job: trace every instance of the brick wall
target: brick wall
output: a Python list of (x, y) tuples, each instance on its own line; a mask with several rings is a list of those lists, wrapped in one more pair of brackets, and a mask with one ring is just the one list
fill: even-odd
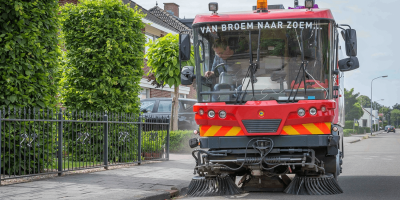
[(78, 3), (78, 0), (59, 0), (59, 4), (62, 6), (67, 3), (71, 3), (76, 4)]
[(193, 86), (193, 85), (188, 86), (190, 87), (190, 89), (189, 93), (186, 97), (186, 98), (193, 99), (197, 99), (197, 92)]
[(163, 98), (163, 97), (167, 98), (171, 98), (171, 92), (162, 90), (156, 89), (151, 88), (150, 91), (150, 98)]
[(175, 16), (179, 18), (179, 5), (175, 3), (164, 3), (164, 10), (166, 11), (171, 10), (174, 14)]

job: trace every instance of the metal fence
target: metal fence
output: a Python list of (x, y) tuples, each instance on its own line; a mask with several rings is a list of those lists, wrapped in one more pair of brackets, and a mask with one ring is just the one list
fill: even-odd
[(0, 111), (0, 168), (1, 180), (56, 173), (61, 176), (63, 172), (94, 168), (107, 167), (113, 165), (136, 163), (140, 164), (144, 160), (169, 160), (169, 118), (143, 118), (139, 115), (114, 113), (60, 110), (27, 108), (15, 109), (4, 109)]

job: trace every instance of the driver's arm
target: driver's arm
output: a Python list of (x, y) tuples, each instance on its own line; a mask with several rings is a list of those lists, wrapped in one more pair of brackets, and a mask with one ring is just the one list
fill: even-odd
[(213, 64), (211, 70), (212, 71), (208, 71), (205, 73), (205, 77), (207, 77), (207, 78), (212, 76), (214, 75), (214, 71), (217, 65), (222, 64), (220, 63), (224, 63), (224, 61), (217, 55), (215, 55), (213, 62)]

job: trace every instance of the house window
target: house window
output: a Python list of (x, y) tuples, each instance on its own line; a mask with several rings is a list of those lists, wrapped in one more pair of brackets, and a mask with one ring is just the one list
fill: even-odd
[(144, 99), (150, 98), (150, 89), (146, 88), (145, 88), (140, 92), (139, 97), (141, 100)]
[(362, 124), (363, 126), (361, 127), (367, 127), (367, 119), (363, 119)]

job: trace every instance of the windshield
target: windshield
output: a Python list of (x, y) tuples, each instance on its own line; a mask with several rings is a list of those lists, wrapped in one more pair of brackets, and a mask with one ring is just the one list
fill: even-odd
[[(202, 24), (195, 26), (194, 33), (196, 64), (196, 74), (200, 74), (197, 79), (198, 102), (228, 102), (235, 103), (253, 100), (268, 100), (287, 101), (295, 96), (295, 100), (308, 99), (329, 99), (330, 77), (330, 70), (334, 63), (331, 54), (333, 50), (333, 24), (327, 20), (305, 21), (278, 21), (232, 22), (213, 24)], [(259, 49), (259, 61), (257, 67), (249, 67), (251, 57), (256, 64)]]

